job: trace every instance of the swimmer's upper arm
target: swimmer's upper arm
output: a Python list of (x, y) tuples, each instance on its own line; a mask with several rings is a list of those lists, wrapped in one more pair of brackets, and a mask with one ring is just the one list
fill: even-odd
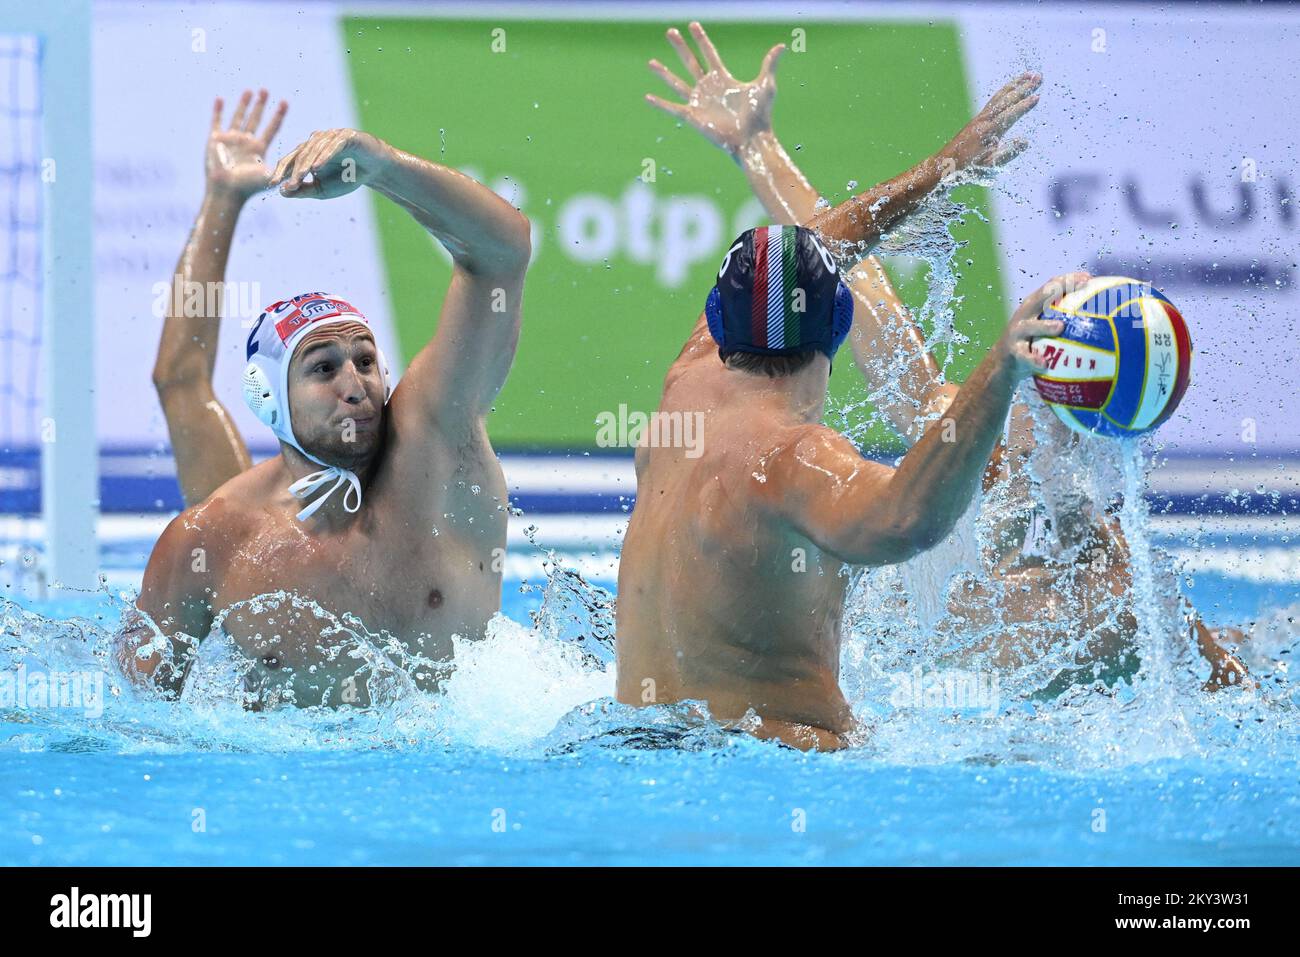
[(179, 694), (184, 670), (164, 667), (164, 658), (156, 651), (146, 657), (137, 655), (137, 649), (153, 640), (159, 632), (173, 642), (173, 658), (182, 662), (190, 646), (188, 639), (202, 640), (210, 629), (213, 617), (205, 591), (210, 579), (206, 570), (216, 557), (207, 555), (202, 530), (191, 520), (191, 509), (173, 520), (156, 543), (146, 568), (140, 594), (135, 607), (125, 614), (115, 642), (116, 655), (125, 675), (137, 683), (155, 686)]
[(413, 358), (393, 397), (395, 415), (415, 407), (421, 415), (449, 428), (474, 424), (484, 419), (504, 384), (516, 352), (521, 326), (521, 304), (526, 266), (526, 252), (521, 261), (476, 273), (456, 263), (433, 337)]
[(522, 213), (483, 184), (459, 172), (395, 150), (397, 158), (370, 185), (405, 209), (452, 257), (453, 269), (435, 331), (429, 342), (414, 356), (393, 397), (394, 414), (405, 418), (415, 412), (425, 426), (431, 422), (459, 437), (481, 426), (511, 367), (519, 338), (524, 280), (531, 254), (530, 222)]
[(783, 513), (796, 530), (819, 548), (849, 564), (880, 565), (902, 562), (935, 544), (926, 540), (924, 530), (907, 511), (895, 507), (894, 468), (863, 458), (847, 439), (822, 426), (807, 427), (797, 439), (784, 445), (768, 465), (768, 480), (759, 486), (769, 491), (774, 506)]
[(184, 501), (187, 507), (201, 503), (223, 484), (252, 466), (251, 458), (244, 441), (229, 412), (216, 397), (209, 379), (173, 379), (161, 381), (156, 373), (155, 384), (168, 429)]

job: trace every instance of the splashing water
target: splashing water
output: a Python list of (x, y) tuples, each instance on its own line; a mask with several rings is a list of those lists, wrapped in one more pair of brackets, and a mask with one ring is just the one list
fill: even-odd
[[(846, 610), (840, 681), (859, 719), (867, 728), (865, 753), (911, 765), (960, 761), (1035, 761), (1074, 769), (1227, 753), (1248, 739), (1268, 753), (1292, 754), (1300, 731), (1283, 660), (1297, 641), (1291, 616), (1279, 612), (1270, 622), (1269, 654), (1262, 646), (1253, 657), (1269, 678), (1265, 688), (1202, 692), (1209, 668), (1189, 636), (1189, 606), (1179, 594), (1179, 576), (1171, 558), (1153, 545), (1144, 495), (1149, 464), (1139, 442), (1086, 437), (1065, 445), (1051, 431), (1055, 418), (1024, 383), (1017, 399), (1033, 419), (1034, 446), (1021, 476), (1004, 476), (980, 497), (944, 543), (903, 565), (857, 572)], [(970, 342), (954, 326), (956, 275), (951, 264), (962, 246), (950, 233), (952, 222), (974, 212), (944, 192), (933, 195), (903, 228), (884, 238), (877, 252), (918, 257), (928, 265), (927, 298), (917, 317), (929, 331), (926, 348)], [(882, 382), (867, 383), (867, 395), (827, 410), (837, 426), (858, 442), (884, 417), (875, 407), (882, 401), (907, 402), (899, 385), (905, 361), (901, 355)], [(1089, 535), (1087, 528), (1117, 520), (1120, 537)], [(864, 250), (841, 250), (841, 269), (848, 270)], [(1029, 541), (1038, 540), (1039, 554), (1030, 554)]]
[[(394, 637), (370, 632), (352, 616), (337, 616), (315, 603), (281, 591), (262, 595), (224, 610), (194, 656), (179, 700), (169, 701), (138, 688), (123, 676), (113, 654), (114, 638), (123, 614), (135, 614), (131, 594), (99, 594), (92, 617), (48, 618), (0, 598), (0, 673), (40, 676), (76, 676), (81, 684), (98, 689), (88, 704), (79, 697), (62, 707), (0, 706), (0, 721), (23, 726), (0, 749), (142, 752), (355, 750), (471, 746), (509, 750), (527, 747), (551, 734), (560, 718), (580, 705), (612, 695), (612, 597), (552, 557), (542, 601), (532, 629), (497, 614), (480, 640), (453, 639), (455, 667), (410, 655)], [(321, 641), (331, 655), (351, 657), (372, 701), (367, 708), (294, 707), (293, 691), (259, 684), (253, 660), (243, 653), (220, 626), (227, 617), (247, 611), (292, 613), (315, 618)], [(420, 690), (413, 676), (434, 669), (441, 678), (437, 692)]]
[[(907, 765), (1029, 761), (1077, 769), (1214, 753), (1248, 740), (1268, 752), (1293, 753), (1298, 735), (1284, 660), (1297, 643), (1290, 609), (1261, 624), (1247, 660), (1270, 677), (1266, 689), (1202, 693), (1206, 667), (1188, 640), (1175, 567), (1152, 543), (1143, 493), (1148, 462), (1137, 444), (1090, 438), (1058, 451), (1049, 436), (1050, 413), (1029, 401), (1027, 385), (1020, 396), (1033, 411), (1036, 448), (1019, 482), (1000, 482), (979, 499), (946, 542), (902, 566), (855, 572), (845, 619), (841, 682), (865, 730), (853, 759)], [(280, 707), (292, 696), (256, 684), (251, 663), (218, 626), (202, 643), (180, 701), (157, 700), (124, 680), (112, 655), (113, 635), (132, 595), (97, 595), (90, 616), (46, 617), (0, 598), (0, 672), (79, 673), (102, 690), (95, 707), (31, 709), (0, 706), (0, 720), (11, 724), (0, 750), (141, 753), (203, 751), (266, 752), (472, 747), (563, 756), (588, 747), (637, 749), (667, 745), (688, 750), (762, 747), (717, 726), (699, 702), (635, 710), (613, 703), (614, 597), (547, 551), (545, 584), (522, 589), (541, 599), (528, 627), (498, 614), (481, 641), (454, 640), (454, 667), (410, 656), (400, 642), (282, 591), (246, 602), (250, 612), (282, 607), (312, 618), (335, 650), (356, 660), (374, 700), (369, 708)], [(919, 256), (929, 264), (926, 302), (919, 311), (931, 347), (968, 342), (954, 326), (957, 252), (950, 225), (973, 210), (938, 193), (882, 244), (881, 253)], [(1099, 589), (1086, 535), (1071, 527), (1071, 515), (1104, 513), (1118, 517), (1132, 572), (1114, 593)], [(879, 416), (873, 403), (900, 394), (896, 376), (838, 411), (850, 437), (861, 436)], [(1043, 523), (1052, 559), (993, 573), (1013, 540)], [(413, 675), (436, 672), (438, 691), (421, 690)]]
[[(869, 252), (882, 257), (917, 260), (925, 265), (926, 296), (915, 316), (923, 329), (929, 330), (923, 346), (934, 355), (942, 351), (940, 374), (945, 375), (956, 351), (971, 342), (969, 337), (956, 328), (953, 317), (963, 298), (957, 292), (959, 275), (954, 265), (958, 253), (968, 244), (952, 235), (951, 226), (969, 216), (988, 222), (982, 212), (953, 198), (952, 190), (964, 185), (992, 186), (995, 181), (988, 172), (964, 170), (954, 175), (944, 189), (935, 191), (899, 225), (882, 236), (874, 251), (862, 244), (839, 244), (834, 253), (843, 275), (848, 275), (855, 264)], [(869, 383), (865, 398), (828, 406), (828, 417), (853, 440), (860, 441), (884, 416), (878, 409), (885, 403), (904, 403), (908, 401), (901, 384), (909, 360), (901, 351), (881, 381)]]

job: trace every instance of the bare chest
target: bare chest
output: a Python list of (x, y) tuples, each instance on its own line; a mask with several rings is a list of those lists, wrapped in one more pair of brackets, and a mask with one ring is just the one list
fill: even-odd
[(400, 528), (364, 533), (358, 530), (331, 537), (309, 535), (293, 525), (272, 524), (235, 545), (213, 571), (213, 607), (224, 629), (244, 652), (272, 669), (347, 671), (360, 665), (376, 650), (436, 662), (451, 657), (452, 636), (478, 637), (499, 606), (501, 567), (473, 536), (429, 528)]

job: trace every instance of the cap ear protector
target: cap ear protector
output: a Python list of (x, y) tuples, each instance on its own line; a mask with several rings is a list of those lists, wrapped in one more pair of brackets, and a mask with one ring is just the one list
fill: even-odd
[(830, 355), (832, 359), (847, 337), (852, 327), (854, 308), (854, 298), (852, 292), (846, 284), (841, 280), (838, 284), (835, 294), (832, 321), (832, 338)]
[(726, 350), (726, 341), (725, 328), (722, 317), (721, 294), (716, 284), (711, 290), (706, 300), (705, 313), (710, 334), (722, 349)]
[[(847, 285), (841, 280), (838, 284), (834, 297), (832, 320), (832, 336), (828, 358), (832, 358), (845, 341), (852, 327), (854, 304), (853, 294)], [(716, 285), (709, 292), (705, 306), (705, 315), (710, 334), (722, 350), (727, 351), (725, 325), (723, 321), (720, 291)]]
[(248, 362), (242, 377), (242, 386), (245, 402), (261, 422), (278, 432), (279, 404), (275, 395), (275, 389), (267, 372), (256, 358)]

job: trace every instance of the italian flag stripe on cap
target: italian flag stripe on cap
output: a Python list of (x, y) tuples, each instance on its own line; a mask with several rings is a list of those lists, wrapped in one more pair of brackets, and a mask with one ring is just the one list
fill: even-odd
[(764, 348), (768, 347), (768, 329), (767, 312), (768, 308), (769, 254), (769, 239), (770, 229), (758, 229), (753, 232), (754, 246), (753, 284), (751, 295), (751, 324), (752, 344)]
[(795, 309), (794, 301), (797, 272), (796, 258), (797, 248), (797, 232), (795, 227), (783, 227), (782, 248), (784, 264), (785, 288), (783, 292), (783, 304), (785, 320), (785, 330), (784, 339), (786, 347), (796, 347), (801, 345), (801, 315)]
[(786, 287), (790, 280), (786, 271), (786, 231), (781, 226), (770, 226), (764, 230), (768, 235), (767, 301), (766, 306), (767, 330), (767, 348), (778, 349), (785, 348)]

